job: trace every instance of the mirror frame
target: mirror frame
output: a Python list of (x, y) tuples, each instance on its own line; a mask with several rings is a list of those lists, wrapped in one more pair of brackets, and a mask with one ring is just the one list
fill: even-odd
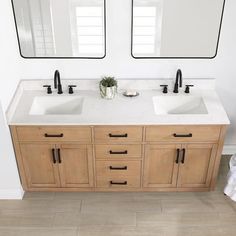
[(11, 0), (11, 3), (13, 12), (15, 27), (17, 38), (18, 45), (20, 56), (25, 59), (73, 59), (71, 60), (76, 59), (103, 59), (106, 57), (107, 51), (107, 34), (106, 30), (107, 24), (106, 19), (107, 15), (106, 10), (106, 0), (102, 0), (104, 1), (104, 55), (101, 57), (27, 57), (22, 54), (21, 46), (20, 45), (20, 41), (17, 24), (15, 10), (13, 0)]
[(131, 56), (135, 59), (213, 59), (217, 56), (219, 44), (221, 31), (223, 19), (225, 7), (225, 4), (226, 0), (223, 0), (223, 4), (222, 8), (221, 17), (219, 28), (217, 43), (216, 48), (215, 54), (211, 57), (137, 57), (133, 55), (133, 24), (134, 6), (134, 1), (136, 0), (132, 0), (131, 11), (132, 12), (131, 15)]

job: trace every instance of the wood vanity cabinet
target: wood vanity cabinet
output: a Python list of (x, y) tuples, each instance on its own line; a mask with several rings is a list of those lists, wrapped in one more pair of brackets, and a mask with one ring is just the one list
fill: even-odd
[(45, 190), (67, 188), (90, 188), (94, 187), (93, 154), (91, 140), (91, 127), (83, 127), (79, 128), (75, 127), (29, 127), (20, 127), (11, 127), (12, 135), (14, 140), (14, 144), (17, 157), (17, 161), (24, 189), (29, 190)]
[(120, 190), (127, 191), (137, 189), (141, 189), (142, 158), (142, 149), (143, 131), (143, 127), (137, 126), (99, 126), (94, 128), (95, 157), (96, 187), (99, 190), (106, 190), (115, 191)]
[(192, 125), (132, 126), (111, 126), (11, 126), (11, 130), (14, 144), (19, 171), (24, 189), (30, 191), (206, 191), (213, 190), (216, 182), (226, 130), (226, 126), (216, 125), (202, 125), (196, 126)]
[(195, 188), (203, 187), (205, 188), (209, 187), (215, 159), (217, 146), (214, 144), (188, 144), (184, 145), (178, 144), (166, 145), (161, 144), (159, 145), (147, 145), (146, 150), (145, 156), (144, 179), (144, 187), (172, 187)]
[[(34, 143), (21, 143), (19, 149), (19, 151), (22, 157), (22, 165), (24, 169), (25, 174), (25, 178), (27, 182), (27, 187), (31, 188), (44, 187), (60, 187), (60, 179), (58, 170), (58, 166), (56, 163), (56, 156), (55, 159), (55, 164), (53, 161), (53, 156), (55, 152), (56, 148), (54, 144)], [(21, 175), (22, 177), (22, 172)]]
[(162, 190), (167, 189), (171, 191), (194, 191), (198, 190), (204, 191), (214, 189), (220, 162), (226, 128), (225, 126), (215, 125), (203, 125), (199, 126), (189, 125), (171, 126), (150, 126), (146, 127), (145, 141), (146, 145), (144, 157), (144, 165), (143, 186), (145, 190), (149, 191), (149, 189), (158, 190)]

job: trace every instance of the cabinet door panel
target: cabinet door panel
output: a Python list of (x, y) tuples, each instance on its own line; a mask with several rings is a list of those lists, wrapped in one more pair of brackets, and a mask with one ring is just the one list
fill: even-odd
[(178, 181), (178, 186), (181, 187), (209, 187), (215, 158), (216, 153), (217, 145), (207, 144), (190, 144), (188, 145), (183, 145), (183, 148), (185, 148), (185, 154), (184, 163), (180, 163)]
[(60, 145), (59, 149), (60, 149), (61, 164), (59, 162), (59, 166), (61, 182), (62, 187), (92, 187), (93, 185), (93, 169), (92, 150), (91, 146), (87, 145), (69, 145), (64, 144), (66, 145)]
[(176, 163), (177, 155), (177, 149), (180, 149), (181, 145), (177, 145), (173, 144), (174, 145), (147, 145), (146, 148), (145, 155), (144, 178), (144, 187), (176, 187), (177, 181), (178, 167), (178, 163)]
[(57, 164), (53, 162), (53, 154), (52, 152), (54, 148), (55, 150), (55, 146), (50, 144), (44, 144), (36, 143), (34, 144), (21, 144), (20, 147), (23, 163), (24, 168), (27, 178), (27, 183), (29, 188), (32, 187), (58, 187), (60, 186), (60, 182)]

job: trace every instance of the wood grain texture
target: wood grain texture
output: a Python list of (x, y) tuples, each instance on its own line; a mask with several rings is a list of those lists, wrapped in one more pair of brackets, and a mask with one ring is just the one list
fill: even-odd
[(218, 148), (217, 151), (214, 165), (213, 172), (211, 179), (211, 190), (214, 190), (216, 185), (217, 175), (218, 177), (219, 167), (220, 165), (222, 152), (224, 144), (225, 137), (227, 129), (227, 126), (222, 126), (221, 129), (220, 136), (218, 144)]
[(92, 146), (90, 145), (65, 144), (62, 144), (57, 146), (61, 151), (61, 163), (58, 163), (61, 182), (61, 186), (64, 187), (79, 187), (77, 188), (86, 187), (93, 187), (93, 173)]
[[(143, 133), (143, 127), (137, 126), (97, 126), (94, 128), (95, 142), (98, 143), (123, 143), (136, 142), (140, 142), (142, 141)], [(125, 135), (128, 137), (111, 137), (108, 135), (113, 135), (111, 136), (118, 135)]]
[(16, 126), (10, 126), (10, 129), (13, 143), (15, 152), (16, 160), (19, 173), (22, 186), (22, 188), (26, 191), (28, 190), (27, 179), (23, 163), (22, 156), (20, 150), (20, 144), (19, 144), (16, 130)]
[[(142, 146), (140, 145), (131, 145), (133, 144), (127, 145), (123, 144), (119, 145), (118, 144), (114, 145), (105, 144), (103, 145), (95, 145), (95, 153), (96, 159), (106, 159), (111, 160), (122, 159), (126, 160), (131, 158), (132, 159), (136, 158), (137, 159), (141, 159), (142, 157)], [(122, 152), (125, 154), (119, 154), (116, 152)]]
[[(216, 182), (224, 140), (226, 130), (226, 126), (215, 125), (157, 126), (97, 126), (93, 127), (77, 126), (15, 126), (11, 127), (11, 131), (19, 170), (24, 190), (37, 191), (121, 191), (145, 191), (149, 192), (156, 191), (174, 191), (178, 192), (187, 191), (206, 191), (213, 190)], [(52, 164), (52, 148), (60, 149), (62, 163), (57, 162)], [(176, 164), (177, 152), (178, 147), (180, 149), (186, 149), (186, 158), (184, 164), (180, 163), (182, 156), (180, 156), (179, 162)], [(46, 138), (44, 133), (53, 134), (59, 134), (63, 133), (63, 137)], [(191, 133), (192, 137), (177, 138), (173, 136), (174, 133), (179, 134), (187, 134)], [(127, 170), (109, 170), (109, 166), (118, 167), (122, 167), (127, 166)], [(127, 181), (127, 185), (112, 185), (109, 181), (122, 182)], [(115, 152), (121, 152), (128, 151), (124, 154), (111, 154), (110, 151)]]
[(96, 161), (96, 172), (97, 176), (104, 177), (109, 177), (107, 176), (113, 177), (128, 176), (141, 176), (141, 161), (118, 161), (120, 160), (112, 161), (105, 161), (99, 160), (101, 161)]
[[(103, 177), (105, 176), (97, 176), (97, 187), (100, 188), (108, 188), (108, 190), (111, 189), (122, 189), (128, 191), (129, 191), (129, 188), (136, 188), (140, 187), (140, 175), (135, 175), (137, 176), (118, 176), (114, 177), (110, 176)], [(115, 183), (121, 183), (119, 184), (111, 184), (111, 181)], [(124, 182), (126, 182), (126, 185), (123, 185)]]
[(181, 149), (181, 145), (175, 144), (171, 144), (169, 145), (147, 145), (146, 148), (145, 156), (144, 161), (144, 167), (143, 186), (146, 187), (176, 187), (178, 171), (178, 164), (176, 164), (177, 153), (177, 149)]
[(185, 148), (186, 152), (185, 153), (185, 158), (184, 163), (180, 162), (179, 167), (178, 181), (177, 186), (180, 187), (191, 187), (189, 188), (198, 187), (209, 187), (211, 179), (214, 163), (216, 154), (217, 146), (218, 145), (212, 144), (185, 144), (187, 145), (182, 145), (182, 148)]
[[(198, 125), (192, 126), (194, 125), (183, 125), (175, 126), (177, 125), (174, 125), (170, 126), (148, 126), (146, 129), (146, 141), (149, 142), (179, 142), (183, 143), (188, 142), (218, 142), (220, 135), (220, 126), (210, 125), (204, 125), (206, 126), (201, 125), (197, 126)], [(174, 137), (174, 134), (183, 135), (193, 134), (192, 135), (192, 137)]]
[(55, 145), (50, 144), (38, 143), (25, 143), (20, 145), (20, 151), (22, 156), (23, 164), (27, 180), (28, 188), (35, 187), (59, 187), (60, 185), (59, 171), (56, 163), (53, 163), (53, 156), (52, 151), (55, 150)]
[[(91, 142), (91, 128), (89, 127), (67, 126), (17, 126), (16, 128), (18, 140), (22, 142), (25, 141), (30, 142), (35, 141), (60, 142), (65, 141), (86, 142)], [(45, 137), (45, 134), (52, 135), (58, 135), (63, 134), (63, 137)]]

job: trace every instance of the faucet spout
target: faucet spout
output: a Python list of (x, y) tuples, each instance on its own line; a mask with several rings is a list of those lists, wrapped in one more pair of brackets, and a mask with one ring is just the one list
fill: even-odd
[(179, 87), (182, 87), (182, 71), (179, 69), (178, 69), (176, 74), (176, 78), (174, 87), (174, 91), (172, 92), (177, 93), (179, 92)]
[(62, 94), (63, 93), (62, 88), (60, 76), (60, 73), (57, 69), (54, 74), (54, 88), (57, 89), (58, 89), (58, 94)]

